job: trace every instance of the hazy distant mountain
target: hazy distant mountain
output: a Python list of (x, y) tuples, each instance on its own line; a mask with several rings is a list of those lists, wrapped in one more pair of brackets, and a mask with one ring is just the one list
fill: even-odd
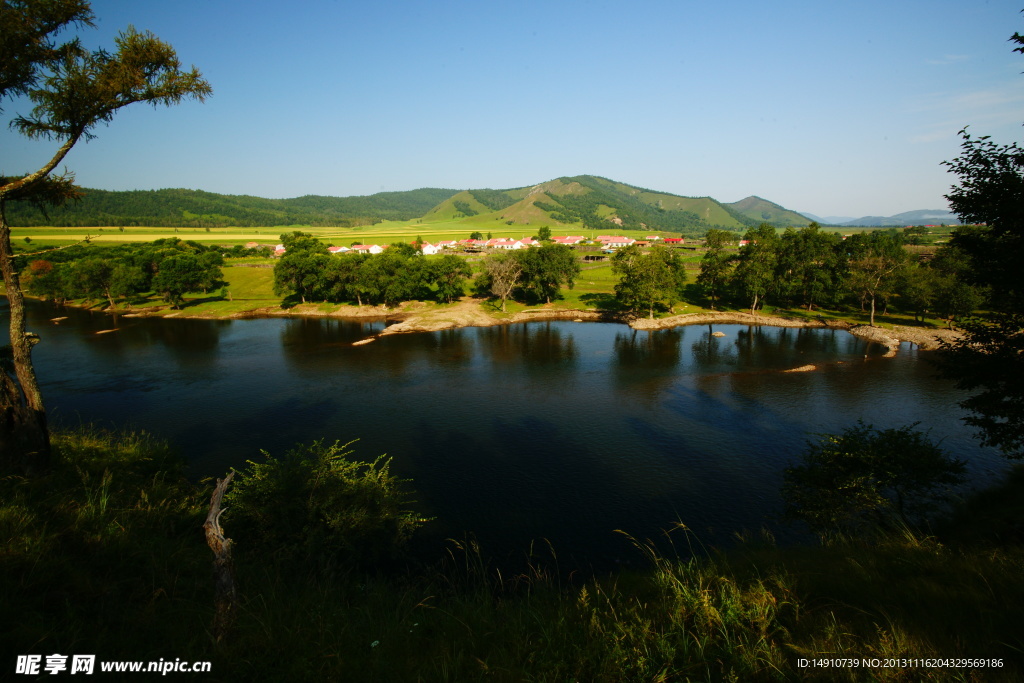
[(840, 216), (833, 216), (819, 217), (813, 214), (806, 212), (799, 212), (804, 216), (823, 225), (840, 225), (850, 221), (856, 220), (856, 217)]
[(898, 227), (914, 225), (935, 225), (939, 224), (956, 225), (961, 224), (956, 215), (946, 210), (914, 210), (887, 217), (879, 216), (867, 216), (858, 218), (839, 216), (833, 216), (821, 218), (806, 212), (800, 212), (805, 216), (824, 225), (831, 225), (845, 227)]

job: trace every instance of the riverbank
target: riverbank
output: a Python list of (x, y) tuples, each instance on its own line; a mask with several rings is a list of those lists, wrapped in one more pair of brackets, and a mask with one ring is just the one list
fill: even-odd
[(952, 341), (962, 334), (957, 330), (914, 327), (903, 325), (895, 325), (891, 328), (873, 327), (869, 325), (858, 325), (843, 321), (821, 317), (814, 319), (799, 319), (765, 315), (754, 315), (743, 312), (706, 312), (694, 314), (687, 314), (658, 319), (636, 319), (629, 324), (635, 329), (646, 330), (664, 329), (686, 325), (725, 324), (764, 325), (777, 327), (822, 328), (845, 330), (858, 337), (884, 345), (889, 349), (888, 355), (894, 354), (903, 342), (912, 343), (925, 350), (937, 350), (944, 341)]
[[(680, 326), (730, 324), (799, 328), (822, 328), (846, 331), (853, 335), (886, 346), (888, 356), (894, 355), (902, 343), (911, 343), (924, 350), (938, 350), (943, 342), (952, 341), (961, 335), (961, 331), (942, 328), (895, 325), (888, 327), (872, 326), (820, 316), (813, 318), (802, 318), (755, 314), (738, 311), (706, 311), (659, 318), (629, 318), (613, 312), (559, 308), (549, 304), (535, 308), (506, 313), (478, 298), (464, 296), (460, 301), (447, 305), (418, 301), (405, 302), (399, 307), (314, 304), (300, 304), (292, 306), (263, 306), (241, 311), (223, 312), (216, 311), (172, 310), (165, 305), (118, 309), (103, 308), (97, 310), (126, 317), (158, 317), (192, 319), (224, 319), (231, 320), (267, 317), (320, 317), (366, 321), (383, 321), (389, 324), (379, 333), (358, 343), (366, 343), (380, 337), (401, 334), (430, 332), (467, 327), (486, 327), (527, 322), (561, 320), (580, 322), (615, 322), (628, 325), (637, 330), (662, 330)], [(89, 305), (69, 303), (65, 305), (83, 308), (94, 308)]]

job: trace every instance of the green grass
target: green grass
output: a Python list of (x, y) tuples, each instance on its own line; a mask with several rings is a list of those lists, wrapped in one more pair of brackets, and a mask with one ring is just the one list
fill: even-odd
[[(596, 575), (561, 572), (556, 547), (525, 548), (521, 568), (502, 574), (472, 540), (452, 542), (433, 559), (386, 571), (368, 572), (336, 564), (292, 564), (255, 551), (244, 536), (233, 536), (241, 606), (229, 638), (214, 644), (208, 630), (213, 613), (211, 559), (200, 529), (212, 483), (187, 482), (179, 460), (161, 443), (144, 434), (119, 434), (86, 427), (55, 435), (57, 465), (42, 478), (0, 477), (0, 595), (9, 618), (0, 624), (0, 648), (9, 653), (96, 653), (100, 659), (154, 660), (164, 657), (213, 661), (213, 680), (535, 681), (836, 680), (1012, 681), (1024, 677), (1024, 629), (1016, 606), (1024, 601), (1024, 551), (1017, 540), (984, 533), (1000, 515), (1018, 515), (1024, 495), (1024, 476), (1019, 469), (993, 496), (981, 491), (933, 536), (904, 531), (870, 543), (856, 539), (824, 545), (778, 547), (767, 534), (748, 538), (726, 553), (706, 549), (681, 525), (671, 533), (681, 554), (636, 542), (638, 570)], [(799, 669), (800, 658), (999, 658), (1003, 667), (983, 670), (945, 668)]]

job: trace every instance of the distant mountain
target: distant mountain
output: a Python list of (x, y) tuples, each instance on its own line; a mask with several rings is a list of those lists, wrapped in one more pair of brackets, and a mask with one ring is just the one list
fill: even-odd
[(955, 214), (948, 211), (938, 210), (914, 210), (888, 217), (868, 216), (846, 222), (842, 226), (855, 227), (868, 227), (926, 225), (944, 224), (949, 225), (959, 225), (960, 221)]
[(15, 226), (56, 226), (264, 227), (298, 225), (347, 227), (370, 224), (383, 220), (464, 221), (478, 228), (482, 221), (498, 221), (507, 225), (574, 226), (597, 232), (629, 230), (703, 234), (709, 227), (741, 231), (764, 222), (782, 227), (807, 225), (806, 217), (755, 196), (727, 205), (709, 197), (687, 197), (633, 186), (596, 176), (584, 175), (558, 178), (532, 186), (502, 190), (486, 189), (460, 191), (434, 188), (351, 197), (307, 196), (289, 199), (270, 199), (241, 195), (224, 195), (197, 190), (175, 189), (120, 192), (86, 189), (80, 203), (50, 211), (47, 217), (32, 207), (10, 202), (7, 206), (8, 220)]
[(935, 225), (939, 224), (954, 225), (959, 225), (960, 221), (955, 214), (944, 210), (914, 210), (888, 217), (878, 216), (867, 216), (859, 218), (831, 216), (831, 217), (820, 218), (806, 212), (802, 212), (803, 215), (822, 224), (843, 227), (898, 227), (916, 225)]
[(840, 225), (850, 221), (856, 220), (856, 217), (838, 216), (819, 217), (808, 212), (799, 212), (804, 216), (822, 225)]
[(774, 203), (756, 196), (751, 196), (737, 202), (725, 205), (757, 222), (767, 222), (771, 224), (798, 227), (806, 226), (812, 220), (799, 213), (784, 208)]

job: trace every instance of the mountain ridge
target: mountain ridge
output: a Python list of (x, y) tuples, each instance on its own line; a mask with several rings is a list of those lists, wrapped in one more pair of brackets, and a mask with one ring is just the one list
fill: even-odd
[[(427, 188), (344, 197), (313, 195), (273, 200), (250, 195), (229, 195), (179, 188), (121, 191), (85, 189), (80, 202), (44, 213), (21, 203), (8, 203), (7, 212), (10, 223), (16, 226), (90, 227), (94, 226), (229, 227), (272, 227), (285, 226), (352, 227), (386, 221), (461, 222), (469, 224), (546, 225), (553, 229), (572, 226), (598, 231), (643, 230), (699, 235), (712, 228), (742, 231), (764, 222), (780, 227), (803, 227), (814, 219), (755, 195), (727, 204), (708, 197), (691, 197), (644, 188), (595, 175), (565, 176), (528, 186), (500, 190)], [(906, 221), (912, 221), (911, 215), (937, 213), (924, 211), (899, 214)]]

